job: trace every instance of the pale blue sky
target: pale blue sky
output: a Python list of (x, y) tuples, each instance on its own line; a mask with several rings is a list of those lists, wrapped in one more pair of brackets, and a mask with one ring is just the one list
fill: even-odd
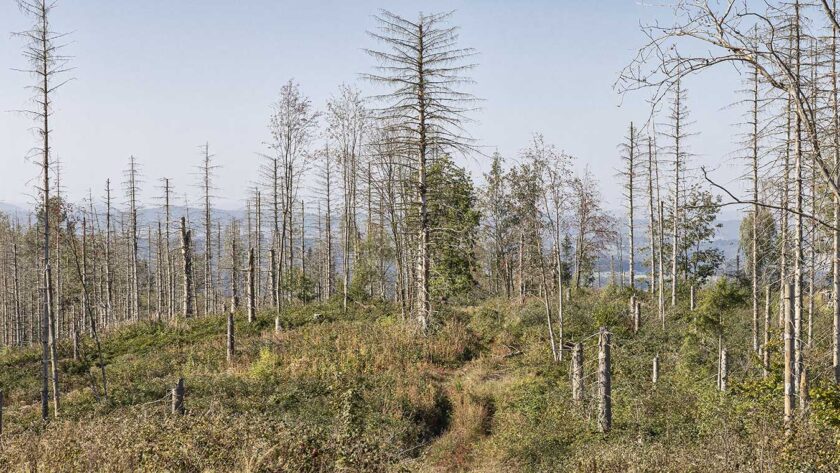
[[(146, 184), (142, 200), (151, 205), (160, 176), (173, 177), (177, 192), (196, 196), (194, 169), (201, 158), (197, 147), (208, 140), (221, 168), (217, 181), (220, 207), (242, 206), (245, 189), (255, 181), (271, 104), (283, 83), (293, 77), (319, 109), (340, 84), (359, 82), (358, 73), (369, 71), (372, 63), (361, 49), (375, 45), (364, 33), (375, 25), (371, 17), (381, 6), (403, 15), (455, 9), (454, 23), (461, 26), (461, 44), (479, 50), (473, 93), (485, 100), (469, 129), (483, 147), (496, 148), (508, 159), (515, 158), (534, 132), (542, 132), (547, 140), (579, 158), (579, 167), (590, 165), (611, 208), (617, 206), (620, 191), (613, 176), (619, 163), (617, 149), (630, 120), (645, 121), (648, 111), (643, 92), (622, 100), (611, 88), (618, 74), (643, 40), (637, 24), (653, 17), (667, 18), (669, 10), (630, 0), (567, 1), (251, 1), (215, 0), (61, 1), (52, 23), (59, 31), (73, 31), (67, 53), (73, 55), (74, 80), (56, 95), (53, 148), (66, 164), (63, 179), (72, 200), (82, 199), (90, 189), (99, 197), (107, 177), (119, 183), (130, 153), (138, 157)], [(13, 0), (1, 0), (0, 5), (0, 193), (0, 202), (27, 203), (38, 169), (23, 158), (36, 139), (25, 116), (7, 111), (27, 106), (26, 76), (10, 69), (24, 66), (20, 40), (9, 34), (27, 27)], [(734, 149), (732, 124), (738, 121), (737, 111), (720, 109), (733, 101), (734, 72), (723, 71), (687, 82), (694, 130), (701, 133), (689, 143), (697, 158), (715, 167)], [(477, 178), (488, 166), (479, 159), (464, 163)], [(721, 177), (732, 178), (739, 171), (732, 163), (720, 170)]]

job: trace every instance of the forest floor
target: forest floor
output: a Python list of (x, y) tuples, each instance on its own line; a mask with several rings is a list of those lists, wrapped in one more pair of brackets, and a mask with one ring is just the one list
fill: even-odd
[[(828, 342), (819, 337), (808, 357), (813, 369), (810, 421), (799, 421), (792, 436), (782, 434), (780, 361), (774, 356), (771, 376), (765, 378), (750, 345), (750, 313), (738, 287), (713, 287), (701, 292), (697, 311), (681, 307), (670, 312), (666, 331), (655, 321), (655, 305), (643, 297), (643, 327), (636, 335), (625, 312), (627, 292), (611, 289), (576, 294), (566, 305), (565, 341), (584, 345), (585, 400), (579, 404), (571, 401), (568, 351), (561, 363), (552, 362), (542, 303), (532, 299), (521, 305), (498, 300), (440, 308), (431, 334), (422, 337), (400, 319), (394, 306), (354, 302), (346, 315), (336, 303), (291, 308), (282, 313), (283, 332), (274, 333), (272, 313), (261, 313), (251, 325), (241, 315), (236, 318), (236, 357), (226, 362), (224, 316), (201, 317), (181, 322), (145, 322), (113, 330), (102, 338), (109, 393), (105, 400), (93, 341), (85, 339), (80, 360), (73, 360), (70, 345), (60, 346), (60, 415), (46, 424), (40, 421), (39, 390), (40, 355), (36, 347), (0, 352), (0, 386), (6, 397), (0, 453), (0, 471), (599, 471), (840, 471), (840, 391), (828, 381), (826, 358)], [(607, 434), (597, 432), (596, 421), (597, 330), (608, 325), (613, 339), (613, 430)], [(710, 321), (726, 313), (724, 338), (731, 355), (730, 388), (725, 395), (714, 389), (718, 330)], [(185, 416), (171, 414), (169, 392), (179, 377), (186, 379)], [(650, 364), (656, 354), (662, 366), (659, 383), (651, 383)], [(815, 321), (815, 334), (825, 332), (828, 316)]]

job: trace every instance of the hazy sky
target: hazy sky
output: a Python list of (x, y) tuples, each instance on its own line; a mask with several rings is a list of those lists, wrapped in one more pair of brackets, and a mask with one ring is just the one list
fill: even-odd
[[(578, 157), (578, 168), (588, 165), (599, 180), (609, 207), (617, 207), (621, 193), (614, 175), (619, 164), (617, 148), (631, 120), (644, 121), (648, 115), (645, 92), (621, 99), (611, 86), (642, 40), (638, 24), (654, 17), (667, 20), (670, 10), (630, 0), (530, 1), (233, 1), (209, 0), (61, 1), (53, 18), (54, 29), (72, 33), (66, 52), (73, 56), (73, 80), (55, 98), (53, 150), (64, 162), (63, 182), (72, 200), (82, 199), (89, 190), (101, 197), (106, 177), (120, 183), (129, 155), (135, 154), (142, 166), (144, 203), (153, 204), (160, 176), (172, 177), (179, 195), (197, 196), (195, 168), (201, 157), (197, 147), (208, 140), (221, 168), (217, 180), (220, 207), (242, 207), (246, 188), (255, 182), (271, 105), (283, 83), (292, 77), (320, 109), (341, 83), (358, 83), (358, 73), (369, 71), (373, 63), (361, 49), (376, 45), (364, 33), (375, 26), (372, 16), (381, 7), (412, 17), (420, 7), (427, 12), (456, 10), (453, 22), (461, 27), (461, 45), (477, 48), (479, 66), (472, 75), (477, 84), (470, 90), (485, 101), (469, 130), (487, 150), (497, 149), (512, 163), (535, 131), (543, 133), (548, 141)], [(12, 0), (0, 1), (0, 187), (0, 202), (30, 203), (38, 168), (24, 157), (36, 140), (26, 116), (9, 111), (28, 106), (27, 76), (11, 69), (25, 67), (20, 40), (10, 34), (28, 26)], [(740, 120), (738, 109), (722, 110), (733, 101), (738, 78), (732, 70), (688, 80), (688, 102), (696, 135), (689, 144), (698, 161), (721, 167), (717, 173), (725, 181), (740, 172), (739, 164), (729, 158), (735, 148), (732, 125)], [(462, 162), (478, 178), (488, 167), (486, 161), (480, 157)]]

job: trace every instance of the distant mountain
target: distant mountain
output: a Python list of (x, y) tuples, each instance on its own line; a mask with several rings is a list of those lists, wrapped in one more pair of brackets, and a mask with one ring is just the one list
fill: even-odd
[[(730, 212), (725, 215), (725, 219), (720, 219), (715, 222), (721, 226), (717, 229), (714, 239), (705, 246), (722, 250), (725, 260), (724, 265), (735, 267), (735, 260), (739, 250), (740, 217), (738, 213)], [(640, 220), (637, 224), (637, 232), (634, 239), (637, 251), (641, 248), (647, 248), (648, 243), (647, 226), (647, 220)], [(610, 257), (609, 252), (597, 262), (598, 270), (605, 273), (610, 271)], [(637, 274), (647, 274), (648, 267), (643, 259), (635, 261), (635, 270)], [(625, 255), (621, 262), (615, 261), (616, 271), (629, 271), (629, 262)], [(642, 258), (646, 258), (646, 253), (642, 253)], [(671, 244), (666, 240), (666, 245)]]
[(16, 217), (24, 222), (30, 212), (26, 207), (16, 204), (9, 203), (5, 202), (0, 202), (0, 213), (13, 217)]

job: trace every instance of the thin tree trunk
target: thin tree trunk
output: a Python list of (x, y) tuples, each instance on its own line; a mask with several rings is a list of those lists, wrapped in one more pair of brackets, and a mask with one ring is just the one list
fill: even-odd
[(185, 217), (181, 217), (181, 246), (183, 262), (183, 316), (187, 318), (194, 316), (193, 299), (192, 261), (191, 244), (191, 230), (187, 226)]

